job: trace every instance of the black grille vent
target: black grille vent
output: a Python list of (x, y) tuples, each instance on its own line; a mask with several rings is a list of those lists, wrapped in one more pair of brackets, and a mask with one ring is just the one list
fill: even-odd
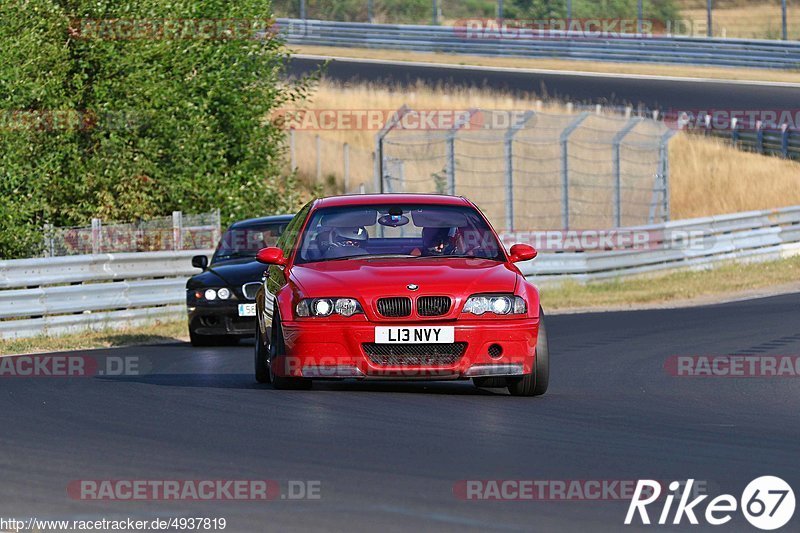
[(451, 299), (446, 296), (421, 296), (417, 302), (417, 311), (420, 316), (430, 317), (443, 315), (447, 314), (450, 309), (451, 303)]
[(410, 298), (404, 297), (393, 297), (391, 298), (382, 298), (378, 300), (377, 305), (378, 311), (382, 316), (391, 318), (402, 317), (408, 317), (411, 313), (411, 302)]
[(365, 352), (373, 364), (385, 366), (447, 366), (455, 364), (464, 354), (467, 344), (463, 342), (448, 344), (386, 344), (364, 343), (363, 347)]

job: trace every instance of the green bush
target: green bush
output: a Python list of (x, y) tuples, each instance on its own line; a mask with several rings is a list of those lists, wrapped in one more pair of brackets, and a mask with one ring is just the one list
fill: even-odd
[[(223, 19), (266, 21), (272, 14), (269, 0), (36, 0), (3, 0), (0, 4), (0, 258), (28, 257), (37, 251), (44, 222), (58, 226), (86, 224), (96, 215), (109, 220), (128, 220), (168, 214), (172, 211), (203, 212), (219, 207), (227, 220), (293, 210), (301, 200), (293, 179), (284, 175), (284, 131), (266, 118), (288, 101), (304, 98), (309, 86), (306, 80), (291, 85), (280, 81), (286, 58), (284, 44), (276, 39), (236, 38), (207, 38), (188, 32), (164, 38), (145, 31), (131, 39), (116, 25), (117, 33), (108, 33), (109, 24), (92, 26), (92, 20), (132, 20), (156, 23), (160, 20)], [(253, 23), (251, 29), (268, 26), (264, 23)]]

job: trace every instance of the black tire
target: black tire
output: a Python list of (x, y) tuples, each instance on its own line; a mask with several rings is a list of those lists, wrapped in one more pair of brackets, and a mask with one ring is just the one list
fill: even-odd
[(539, 396), (545, 394), (548, 388), (549, 378), (549, 349), (545, 325), (545, 317), (541, 306), (539, 310), (540, 322), (536, 350), (535, 365), (532, 373), (521, 377), (513, 378), (507, 378), (509, 393), (514, 396)]
[(285, 354), (285, 344), (279, 315), (276, 308), (273, 315), (273, 322), (271, 342), (270, 345), (269, 378), (274, 388), (278, 390), (307, 390), (312, 388), (312, 380), (301, 378), (278, 376), (274, 374), (273, 368), (274, 362), (277, 357)]
[(262, 337), (260, 325), (256, 324), (254, 357), (255, 375), (256, 381), (259, 383), (271, 383), (271, 377), (269, 369), (269, 346), (264, 344)]
[[(190, 341), (193, 347), (206, 347), (227, 345), (232, 344), (230, 337), (223, 335), (205, 335), (199, 334), (192, 330), (190, 330)], [(233, 338), (237, 343), (239, 339)]]

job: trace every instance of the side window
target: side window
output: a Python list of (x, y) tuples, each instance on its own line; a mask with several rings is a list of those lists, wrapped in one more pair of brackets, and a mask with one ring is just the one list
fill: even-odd
[(313, 202), (309, 202), (294, 217), (278, 240), (276, 246), (282, 250), (284, 254), (284, 256), (288, 258), (292, 253), (297, 244), (298, 233), (303, 226), (307, 217)]

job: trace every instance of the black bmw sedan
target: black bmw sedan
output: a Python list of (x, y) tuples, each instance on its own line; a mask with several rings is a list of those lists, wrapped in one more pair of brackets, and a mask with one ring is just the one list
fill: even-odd
[(187, 283), (187, 304), (190, 338), (193, 346), (207, 346), (234, 343), (242, 338), (255, 336), (255, 296), (266, 268), (255, 260), (256, 253), (262, 248), (274, 246), (293, 216), (288, 214), (240, 221), (230, 226), (223, 235), (209, 263), (208, 258), (202, 254), (192, 258), (192, 265), (204, 271), (190, 278)]

